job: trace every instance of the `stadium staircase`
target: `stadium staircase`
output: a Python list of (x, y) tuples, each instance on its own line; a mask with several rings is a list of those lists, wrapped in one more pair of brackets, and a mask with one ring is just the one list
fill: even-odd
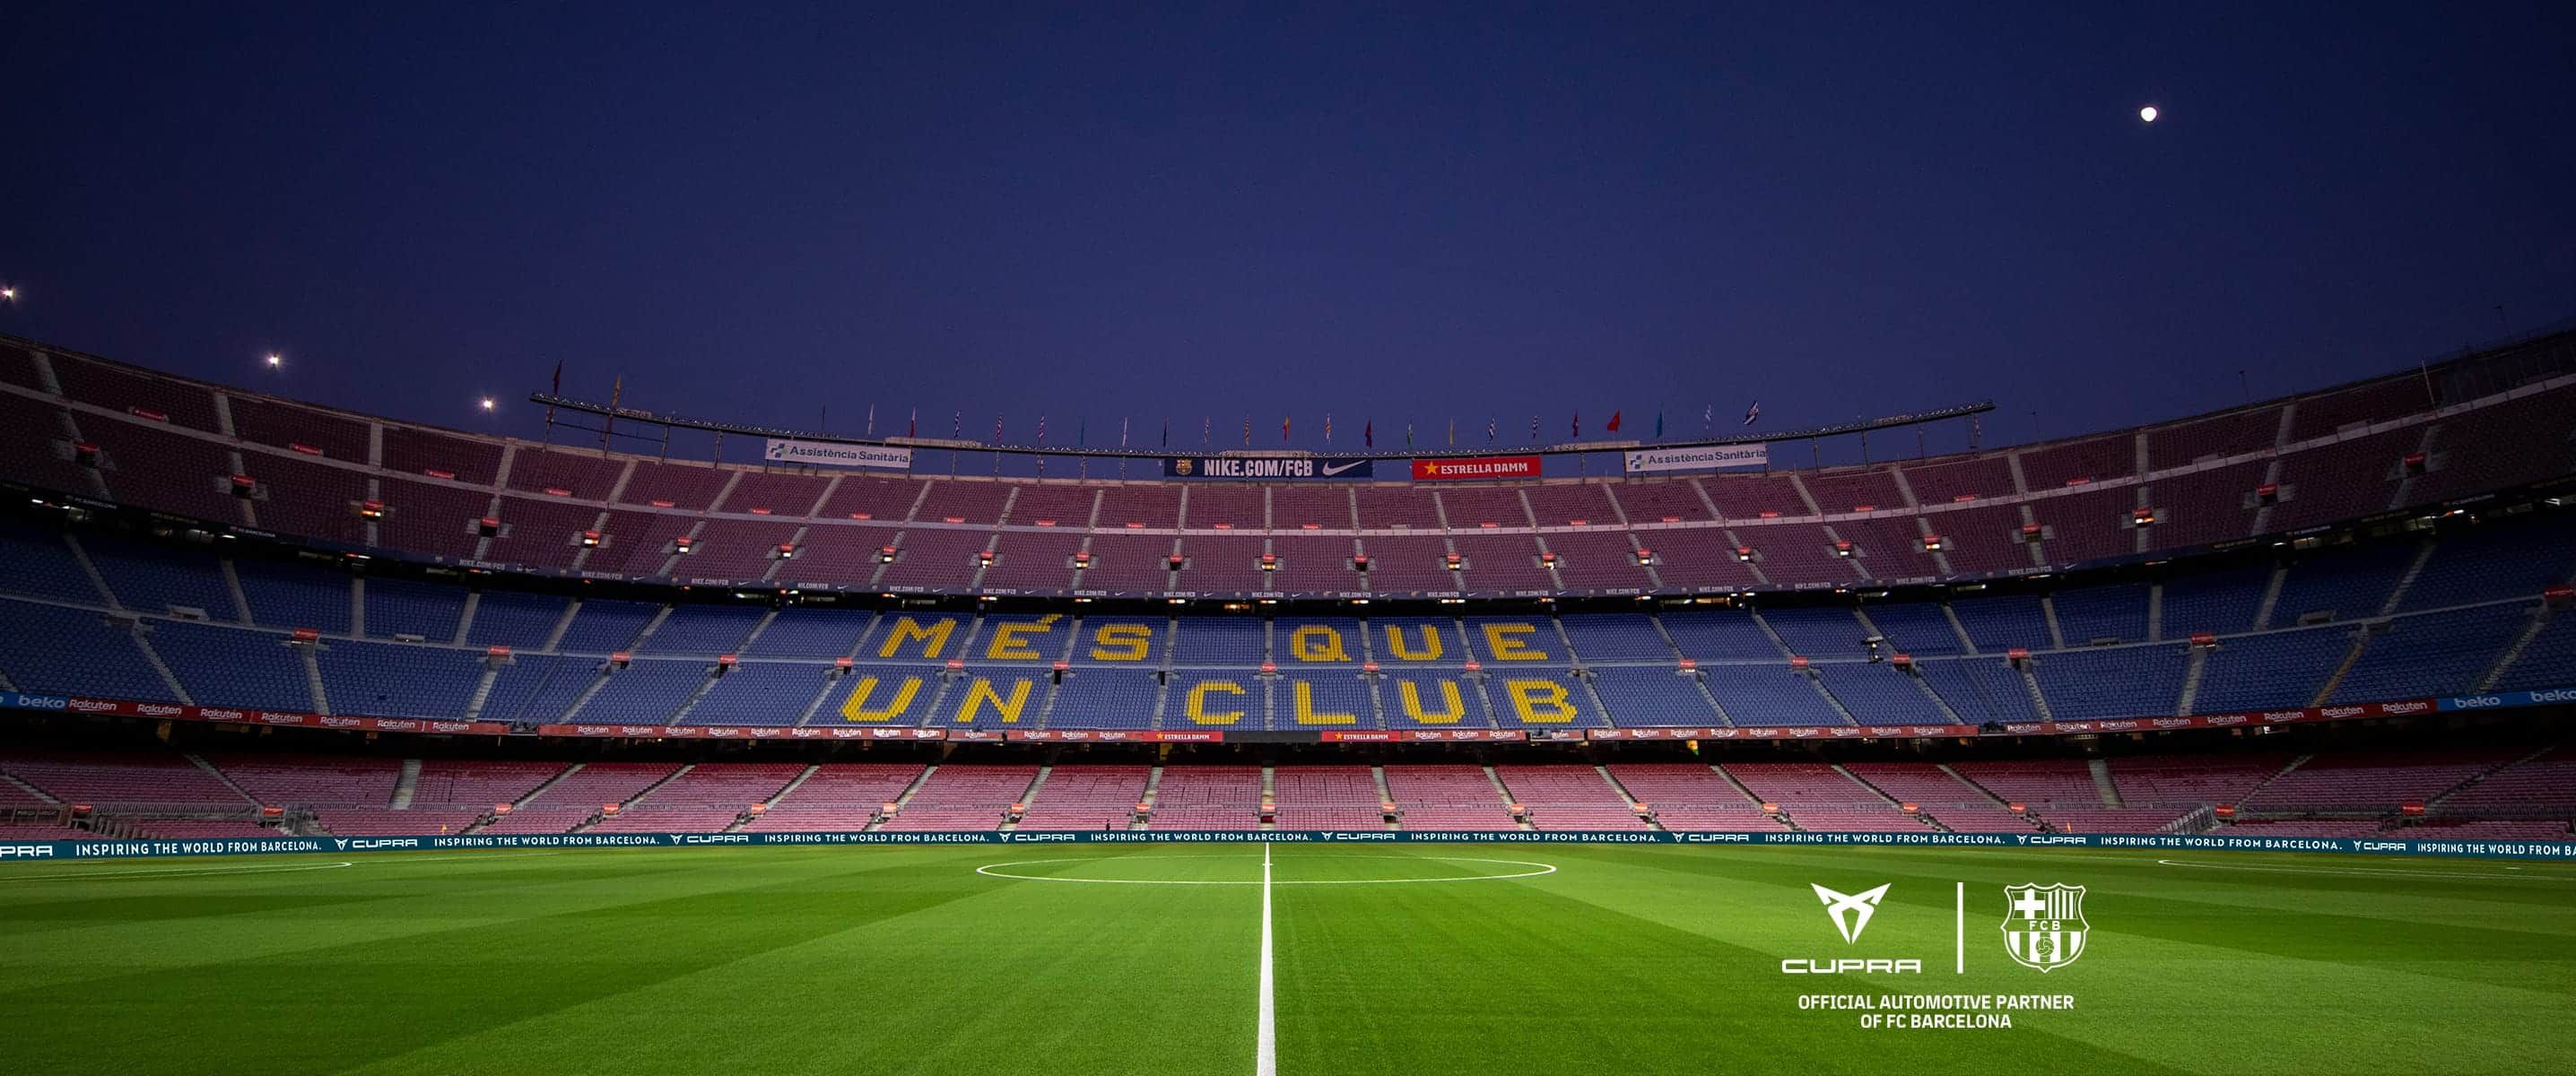
[(201, 756), (193, 752), (181, 752), (182, 757), (200, 769), (211, 775), (220, 783), (247, 802), (258, 805), (262, 802), (244, 789), (228, 775)]
[[(1632, 809), (1638, 807), (1640, 801), (1609, 770), (1606, 765), (1597, 763), (1592, 767), (1610, 787), (1614, 789), (1625, 803)], [(1649, 824), (1653, 829), (1663, 829), (1649, 817)]]
[[(618, 803), (621, 811), (636, 804), (660, 788), (698, 768), (696, 763), (682, 765)], [(586, 832), (592, 826), (597, 824), (605, 817), (605, 813), (596, 813), (565, 832), (570, 833)]]
[(319, 643), (291, 644), (302, 667), (315, 714), (328, 715), (335, 713), (330, 707), (328, 694), (318, 662)]
[(2288, 567), (2284, 565), (2274, 569), (2268, 579), (2264, 593), (2258, 604), (2250, 630), (2259, 632), (2269, 628), (2287, 579)]
[(2312, 753), (2303, 753), (2296, 756), (2279, 770), (2268, 776), (2235, 798), (2240, 802), (2251, 799), (2263, 789), (2304, 765), (2316, 756)]
[(2544, 605), (2533, 614), (2493, 665), (2483, 674), (2472, 689), (2477, 692), (2488, 692), (2505, 676), (2533, 640), (2546, 628), (2555, 612)]
[(2359, 662), (2373, 635), (2388, 629), (2390, 625), (2387, 621), (2363, 622), (2352, 634), (2352, 643), (2345, 655), (2314, 696), (2305, 705), (2322, 706), (2333, 697), (2341, 684)]
[(715, 666), (708, 670), (696, 687), (663, 724), (676, 726), (684, 723), (689, 713), (694, 710), (729, 672), (721, 666)]
[[(923, 789), (940, 767), (934, 763), (925, 766), (893, 800), (897, 813)], [(893, 814), (880, 810), (877, 815), (864, 829), (879, 830)]]
[(418, 781), (422, 768), (422, 760), (415, 758), (406, 758), (401, 761), (396, 783), (387, 805), (391, 810), (406, 810), (410, 807), (415, 795)]
[[(1480, 768), (1506, 809), (1514, 802), (1512, 794), (1492, 765), (1484, 765)], [(1515, 827), (1526, 832), (1536, 828), (1526, 817), (1515, 816)]]
[[(808, 764), (801, 772), (782, 787), (766, 796), (762, 802), (774, 804), (784, 799), (817, 773), (821, 767), (817, 764)], [(746, 810), (721, 832), (739, 832), (759, 818)]]
[(2554, 742), (2540, 748), (2479, 772), (2425, 799), (2424, 806), (2429, 810), (2439, 806), (2445, 801), (2484, 782), (2499, 773), (2517, 766), (2532, 762), (2555, 751), (2561, 746), (2561, 742)]
[[(1829, 766), (1834, 772), (1873, 794), (1886, 803), (1902, 812), (1903, 801), (1858, 774), (1853, 773), (1840, 763)], [(1933, 812), (1918, 804), (1918, 811), (1912, 817), (1938, 831), (1945, 832), (1957, 832), (1940, 821)], [(1949, 773), (1945, 765), (1942, 770)]]
[(127, 627), (133, 642), (149, 667), (154, 670), (172, 697), (183, 703), (194, 704), (198, 702), (186, 689), (174, 672), (161, 657), (148, 638), (148, 634), (138, 623)]
[(2204, 676), (2210, 648), (2194, 647), (2188, 652), (2183, 683), (2176, 700), (2174, 713), (2178, 715), (2192, 714)]
[(1952, 630), (1964, 656), (1979, 656), (1980, 652), (1951, 605), (1947, 601), (1939, 603), (1939, 607)]
[[(1150, 819), (1152, 809), (1158, 802), (1159, 787), (1165, 771), (1163, 765), (1157, 764), (1150, 768), (1145, 788), (1138, 802), (1146, 807), (1144, 815)], [(1131, 828), (1145, 828), (1149, 823), (1140, 822), (1132, 824)]]
[(2054, 721), (2052, 709), (2028, 662), (2024, 662), (2015, 670), (2027, 691), (2037, 717), (2044, 722)]
[(61, 800), (50, 793), (11, 774), (0, 772), (0, 787), (12, 787), (20, 790), (44, 803), (53, 804), (61, 804)]
[[(558, 784), (585, 768), (586, 763), (575, 763), (566, 767), (511, 802), (514, 808), (525, 807)], [(472, 833), (495, 821), (500, 816), (488, 813), (460, 832)]]
[(469, 721), (479, 720), (504, 666), (501, 659), (487, 657), (484, 661), (484, 669), (477, 677), (477, 682), (463, 711), (463, 719)]
[[(1015, 798), (1024, 807), (1032, 807), (1037, 804), (1043, 788), (1052, 774), (1053, 764), (1042, 764), (1030, 785)], [(1021, 817), (1014, 813), (999, 828), (1005, 831), (1017, 830)]]
[(2104, 807), (2121, 808), (2125, 807), (2111, 774), (2107, 760), (2097, 759), (2088, 760), (2087, 767)]
[[(1709, 763), (1709, 768), (1722, 780), (1746, 801), (1757, 806), (1765, 802), (1762, 797), (1754, 793), (1738, 778), (1722, 766)], [(1776, 817), (1782, 825), (1791, 830), (1801, 830), (1785, 813)]]
[(462, 646), (468, 638), (482, 598), (482, 591), (468, 590), (458, 617), (456, 629), (450, 638), (438, 641), (455, 646)]
[(112, 609), (122, 608), (118, 598), (76, 535), (66, 534), (62, 537), (65, 544), (70, 550), (74, 560), (90, 583), (105, 600), (108, 607)]

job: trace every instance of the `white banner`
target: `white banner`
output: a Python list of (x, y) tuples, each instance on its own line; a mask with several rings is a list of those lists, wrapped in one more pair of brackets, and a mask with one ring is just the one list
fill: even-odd
[(1625, 470), (1629, 473), (1639, 473), (1724, 468), (1767, 467), (1767, 443), (1638, 450), (1625, 453)]
[(912, 449), (905, 448), (772, 438), (767, 441), (765, 458), (768, 462), (850, 467), (909, 470), (912, 464)]

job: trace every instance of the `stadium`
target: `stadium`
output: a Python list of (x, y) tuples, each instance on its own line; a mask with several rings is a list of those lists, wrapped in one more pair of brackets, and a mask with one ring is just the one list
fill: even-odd
[[(860, 444), (913, 470), (698, 461), (465, 434), (203, 384), (13, 338), (0, 371), (12, 485), (0, 659), (15, 735), (0, 764), (13, 858), (14, 908), (40, 922), (62, 892), (117, 879), (122, 901), (333, 902), (405, 893), (442, 904), (502, 892), (533, 907), (486, 914), (546, 950), (567, 917), (681, 932), (680, 950), (832, 946), (850, 916), (907, 920), (915, 960), (965, 961), (983, 988), (1073, 1012), (1119, 983), (1202, 965), (1197, 1022), (1277, 1037), (1149, 1060), (1127, 1035), (1026, 1048), (1105, 1051), (1076, 1070), (1232, 1071), (1267, 1047), (1293, 1069), (1358, 1065), (1336, 1028), (1404, 1012), (1396, 987), (1519, 995), (1490, 960), (1666, 1010), (1646, 1023), (1709, 1019), (1673, 993), (1722, 982), (1765, 1022), (1786, 1016), (1736, 969), (1664, 967), (1653, 948), (1707, 927), (1673, 886), (1776, 895), (1724, 942), (1806, 974), (1940, 973), (2037, 1009), (1877, 1013), (1936, 1029), (2101, 1028), (2060, 986), (2011, 981), (2026, 966), (1965, 923), (2003, 913), (1984, 891), (2039, 873), (2096, 891), (2095, 974), (2199, 977), (2234, 929), (2153, 904), (2215, 900), (2310, 915), (2316, 959), (2392, 941), (2344, 934), (2360, 921), (2517, 945), (2448, 902), (2514, 904), (2562, 927), (2576, 770), (2560, 729), (2575, 682), (2576, 333), (2558, 333), (2376, 380), (2069, 441), (1866, 465), (1553, 478), (1583, 446), (1525, 456), (1526, 481), (1415, 480), (1473, 457), (1139, 456), (1171, 479), (1013, 478), (919, 467), (932, 456), (1004, 456), (994, 445)], [(1919, 956), (1854, 950), (1868, 920), (1838, 943), (1802, 890), (1855, 876), (1902, 881), (1870, 909)], [(304, 926), (344, 944), (436, 945), (384, 910)], [(288, 990), (404, 992), (373, 959), (351, 959)], [(1402, 1046), (1432, 1070), (1494, 1044), (1472, 1021)], [(989, 914), (1048, 923), (975, 962), (950, 949)], [(1378, 968), (1311, 964), (1298, 947), (1367, 931)], [(1261, 1027), (1240, 1026), (1252, 921), (1248, 888), (1260, 889)], [(1830, 1046), (1849, 1016), (1729, 1030)], [(1229, 476), (1242, 458), (1296, 461), (1312, 481)], [(250, 956), (202, 975), (218, 991), (274, 969)], [(2207, 1049), (2253, 1049), (2282, 1030), (2257, 1017)], [(1089, 944), (1140, 919), (1185, 930)], [(1653, 1069), (1678, 1057), (1621, 1040), (1627, 1062)], [(1426, 931), (1437, 952), (1388, 944), (1383, 929)], [(2555, 1006), (2498, 1000), (2499, 1027)], [(2465, 972), (2448, 989), (2532, 992)], [(542, 396), (639, 424), (676, 420)], [(575, 989), (549, 966), (515, 989)], [(1574, 1037), (1553, 1066), (1611, 1047)]]
[(287, 1076), (1724, 1073), (2273, 1076), (2561, 1072), (2576, 1043), (2576, 246), (2576, 88), (2563, 54), (2576, 9), (2202, 7), (2132, 13), (1887, 6), (813, 5), (25, 6), (0, 36), (13, 167), (0, 171), (0, 1016), (9, 1073)]

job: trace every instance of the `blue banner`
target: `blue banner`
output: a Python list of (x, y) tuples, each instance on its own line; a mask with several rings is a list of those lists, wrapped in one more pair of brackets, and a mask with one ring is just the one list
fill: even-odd
[(2445, 712), (2509, 708), (2543, 705), (2576, 703), (2576, 687), (2537, 690), (2501, 692), (2466, 696), (2446, 696), (2436, 700), (2438, 710)]
[(2534, 859), (2576, 859), (2576, 840), (2530, 841), (2186, 835), (2010, 834), (1919, 832), (1733, 832), (1679, 833), (1663, 831), (1180, 831), (926, 832), (821, 831), (768, 833), (467, 835), (240, 839), (0, 842), (0, 863), (184, 856), (263, 854), (334, 854), (394, 851), (567, 848), (654, 848), (752, 846), (1016, 844), (1341, 843), (1654, 844), (1876, 846), (2015, 848), (2057, 847), (2173, 851), (2299, 852)]

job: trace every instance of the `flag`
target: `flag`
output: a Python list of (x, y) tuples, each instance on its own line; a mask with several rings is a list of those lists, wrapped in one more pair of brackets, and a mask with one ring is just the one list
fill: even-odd
[(1487, 433), (1489, 445), (1493, 444), (1496, 438), (1498, 423), (1494, 417), (1489, 416), (1488, 428)]
[(1242, 434), (1242, 444), (1248, 448), (1252, 442), (1252, 421), (1249, 415), (1246, 415), (1243, 421)]
[(952, 410), (952, 439), (962, 439), (962, 410)]
[(918, 415), (917, 406), (910, 411), (907, 423), (907, 438), (917, 437), (917, 421)]
[(1580, 426), (1579, 411), (1572, 412), (1571, 427), (1571, 439), (1580, 440)]
[(1658, 439), (1662, 438), (1664, 434), (1664, 415), (1659, 408), (1656, 418), (1655, 432), (1654, 436)]
[(1713, 404), (1704, 404), (1703, 421), (1703, 431), (1705, 435), (1713, 430)]
[(1087, 445), (1087, 416), (1078, 420), (1078, 435), (1077, 442), (1078, 446)]
[(1037, 423), (1036, 432), (1036, 443), (1042, 446), (1045, 442), (1047, 427), (1047, 418), (1043, 413)]
[(1409, 420), (1405, 428), (1405, 444), (1408, 449), (1412, 447), (1415, 443), (1415, 435), (1414, 426)]
[(865, 432), (866, 436), (873, 437), (874, 404), (870, 404), (866, 416), (866, 425)]
[(1122, 449), (1128, 447), (1129, 443), (1129, 418), (1122, 416), (1120, 443)]
[(1454, 447), (1456, 443), (1456, 421), (1454, 417), (1449, 420), (1448, 424), (1446, 441), (1448, 447)]
[(1749, 406), (1742, 421), (1742, 425), (1749, 426), (1755, 423), (1759, 415), (1758, 400)]
[(1281, 439), (1283, 444), (1288, 442), (1290, 438), (1291, 426), (1291, 417), (1283, 415), (1282, 426), (1282, 435)]
[(1605, 432), (1617, 433), (1620, 429), (1622, 421), (1622, 411), (1614, 409), (1614, 413), (1605, 425)]
[(1332, 413), (1328, 412), (1324, 417), (1323, 429), (1324, 441), (1328, 446), (1332, 443), (1333, 435)]
[[(561, 378), (563, 370), (563, 363), (560, 358), (554, 367), (551, 383), (550, 395), (559, 397), (561, 392)], [(546, 411), (546, 420), (549, 425), (554, 421), (554, 406), (550, 402)]]
[(1373, 448), (1373, 419), (1364, 422), (1364, 447)]
[(613, 432), (614, 414), (622, 396), (622, 370), (613, 381), (610, 409), (611, 413), (605, 417), (602, 433), (601, 447), (608, 448)]
[(1538, 440), (1540, 432), (1540, 416), (1534, 414), (1532, 420), (1530, 430), (1530, 439), (1533, 443)]
[(999, 445), (1004, 438), (1004, 417), (1002, 413), (997, 412), (995, 428), (992, 443)]

